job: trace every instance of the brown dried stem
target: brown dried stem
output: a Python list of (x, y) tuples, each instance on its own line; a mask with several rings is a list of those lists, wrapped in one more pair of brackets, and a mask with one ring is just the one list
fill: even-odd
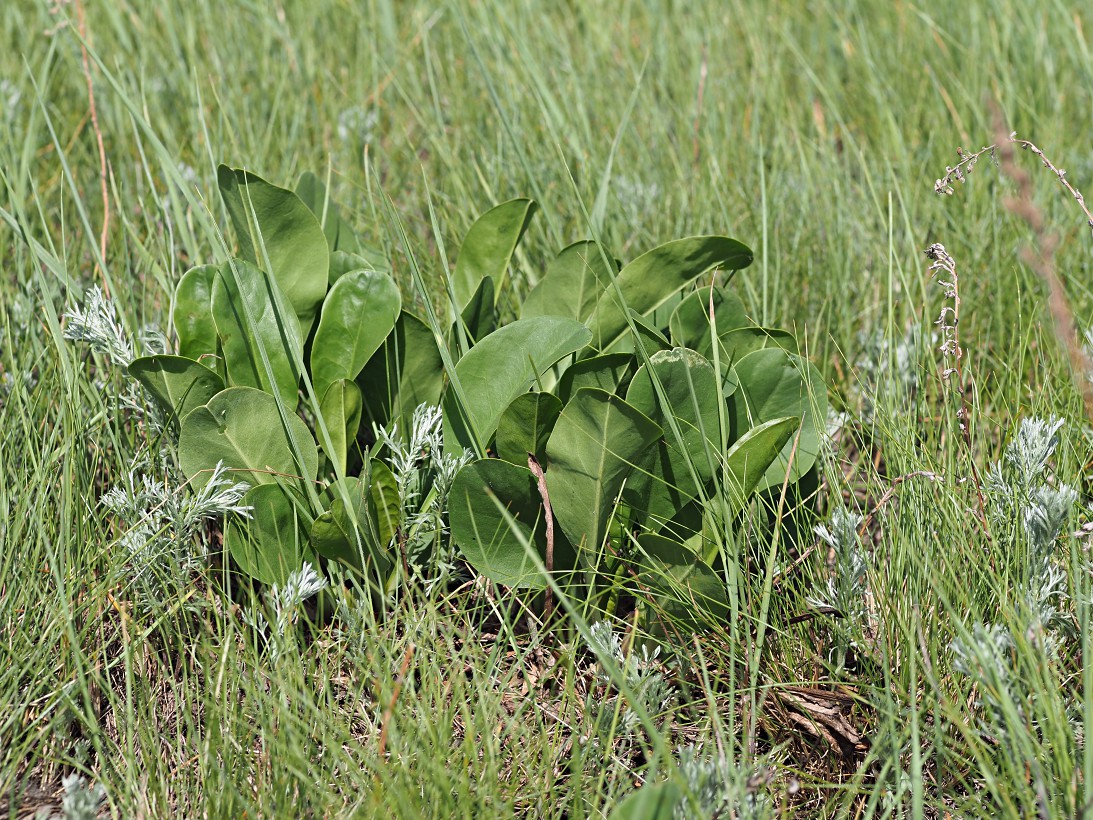
[[(530, 470), (536, 478), (539, 492), (543, 502), (546, 533), (545, 567), (548, 575), (553, 572), (554, 554), (554, 521), (543, 469), (533, 454), (528, 452), (528, 465)], [(548, 623), (551, 617), (553, 608), (553, 601), (552, 588), (548, 582), (545, 590), (544, 609), (544, 623)]]
[[(1013, 139), (1011, 134), (1009, 138), (998, 140), (998, 158), (1001, 172), (1014, 181), (1017, 187), (1017, 196), (1005, 198), (1004, 203), (1007, 210), (1023, 219), (1033, 231), (1034, 245), (1022, 249), (1021, 258), (1044, 282), (1048, 289), (1048, 309), (1052, 318), (1054, 333), (1068, 354), (1070, 364), (1081, 390), (1086, 417), (1093, 423), (1093, 384), (1089, 381), (1093, 372), (1093, 363), (1081, 341), (1074, 315), (1062, 283), (1055, 269), (1054, 254), (1058, 244), (1058, 236), (1048, 231), (1041, 211), (1034, 205), (1031, 175), (1016, 164), (1014, 144), (1021, 145), (1039, 156), (1045, 167), (1055, 174), (1079, 204), (1092, 228), (1093, 220), (1082, 196), (1066, 179), (1064, 170), (1059, 169), (1045, 157), (1041, 150), (1027, 141)], [(997, 132), (1004, 133), (1000, 114), (996, 109), (995, 126)]]
[[(1016, 138), (1016, 132), (1006, 133), (996, 115), (996, 131), (998, 135), (994, 144), (985, 147), (974, 153), (965, 153), (962, 148), (957, 147), (957, 153), (960, 159), (956, 166), (946, 168), (946, 173), (942, 178), (935, 181), (935, 193), (942, 195), (953, 195), (952, 182), (957, 181), (963, 183), (983, 154), (989, 153), (992, 159), (1003, 162), (1008, 158), (1013, 168), (1012, 160), (1014, 153), (1013, 146), (1017, 145), (1039, 157), (1044, 167), (1057, 177), (1063, 186), (1075, 200), (1085, 215), (1088, 225), (1093, 229), (1093, 214), (1086, 205), (1083, 195), (1066, 178), (1066, 171), (1057, 167), (1044, 153), (1040, 148), (1030, 141)], [(1017, 178), (1008, 173), (1006, 174), (1017, 182)]]

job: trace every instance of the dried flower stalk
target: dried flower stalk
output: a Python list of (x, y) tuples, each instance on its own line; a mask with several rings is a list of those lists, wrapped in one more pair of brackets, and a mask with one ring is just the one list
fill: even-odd
[(934, 243), (925, 250), (925, 254), (933, 262), (928, 271), (937, 275), (939, 284), (945, 288), (945, 297), (951, 301), (943, 307), (935, 323), (941, 329), (942, 343), (939, 349), (946, 363), (941, 375), (943, 381), (952, 383), (952, 377), (955, 376), (955, 394), (958, 402), (957, 419), (962, 440), (966, 450), (976, 488), (980, 522), (986, 530), (986, 510), (981, 481), (974, 456), (969, 426), (970, 414), (967, 398), (967, 384), (962, 367), (963, 350), (959, 341), (960, 298), (959, 289), (959, 277), (955, 261), (941, 243)]

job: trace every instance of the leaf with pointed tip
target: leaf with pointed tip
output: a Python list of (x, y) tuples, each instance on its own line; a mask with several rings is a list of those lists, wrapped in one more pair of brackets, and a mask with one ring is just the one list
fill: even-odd
[(813, 365), (804, 358), (788, 353), (777, 346), (752, 352), (738, 361), (734, 367), (740, 385), (730, 401), (734, 428), (737, 435), (751, 427), (772, 419), (793, 416), (801, 419), (801, 432), (798, 443), (787, 441), (777, 462), (770, 465), (756, 491), (782, 485), (788, 473), (790, 482), (796, 481), (815, 464), (819, 453), (822, 420), (826, 417), (827, 404), (826, 387), (822, 377)]
[(696, 236), (672, 241), (646, 252), (622, 268), (617, 277), (617, 284), (624, 300), (620, 303), (615, 287), (608, 288), (600, 297), (588, 323), (593, 333), (593, 345), (597, 349), (608, 353), (628, 329), (626, 309), (631, 309), (644, 316), (652, 313), (700, 275), (714, 267), (735, 270), (751, 265), (752, 251), (736, 240), (717, 236)]
[(529, 199), (519, 198), (500, 204), (480, 216), (470, 228), (460, 249), (451, 282), (456, 301), (457, 312), (461, 312), (471, 299), (484, 277), (491, 277), (497, 287), (503, 282), (511, 257), (537, 209), (536, 203)]
[(749, 430), (729, 449), (725, 459), (725, 489), (734, 515), (743, 510), (749, 498), (763, 486), (767, 472), (778, 459), (783, 448), (792, 445), (792, 439), (797, 431), (800, 420), (794, 416), (766, 421)]
[[(382, 539), (388, 530), (378, 516), (376, 494), (386, 500), (389, 489), (388, 475), (377, 477), (383, 486), (378, 492), (373, 488), (373, 477), (369, 474), (366, 481), (347, 479), (335, 493), (330, 508), (315, 519), (310, 532), (310, 543), (318, 553), (331, 560), (336, 560), (368, 576), (381, 580), (385, 578), (393, 564), (387, 548), (389, 541)], [(387, 506), (385, 501), (383, 519), (387, 521)]]
[[(179, 355), (201, 362), (203, 356), (216, 357), (218, 350), (218, 339), (212, 312), (212, 282), (219, 269), (215, 264), (193, 267), (183, 275), (176, 287), (172, 308), (172, 321), (179, 340)], [(215, 363), (210, 361), (210, 369), (215, 369)]]
[(316, 395), (323, 396), (330, 385), (339, 379), (355, 379), (392, 331), (401, 309), (401, 297), (398, 287), (387, 274), (368, 271), (356, 271), (341, 277), (327, 294), (311, 349), (311, 375)]
[(495, 292), (493, 278), (488, 276), (483, 278), (473, 296), (462, 311), (461, 320), (472, 345), (491, 333), (496, 329), (498, 316), (495, 306)]
[(372, 459), (370, 466), (369, 502), (376, 522), (377, 543), (385, 549), (391, 544), (401, 524), (401, 514), (402, 508), (397, 480), (389, 467), (378, 459)]
[(316, 559), (305, 534), (310, 522), (301, 517), (300, 510), (284, 488), (276, 484), (263, 484), (251, 488), (243, 497), (242, 504), (252, 507), (250, 520), (237, 517), (230, 518), (224, 530), (224, 545), (234, 562), (249, 576), (267, 584), (285, 584), (290, 573), (300, 569), (305, 561), (314, 563)]
[(320, 435), (320, 443), (330, 460), (340, 466), (340, 473), (345, 473), (349, 447), (355, 439), (359, 428), (362, 410), (362, 402), (359, 388), (353, 380), (339, 379), (329, 385), (320, 403), (320, 411), (330, 439), (330, 451)]
[(567, 246), (549, 264), (542, 278), (526, 297), (521, 306), (521, 318), (546, 315), (565, 316), (583, 322), (590, 316), (604, 290), (610, 286), (612, 274), (617, 272), (617, 266), (612, 255), (594, 241), (586, 240)]
[(241, 260), (231, 260), (221, 266), (213, 282), (212, 311), (225, 361), (229, 385), (254, 387), (280, 397), (288, 409), (294, 410), (298, 402), (298, 386), (303, 346), (298, 320), (271, 276), (248, 262)]
[(662, 434), (661, 428), (642, 413), (618, 397), (594, 388), (586, 388), (578, 391), (564, 408), (547, 443), (546, 482), (556, 520), (572, 544), (591, 551), (598, 550), (606, 534), (611, 514), (624, 483)]
[(224, 384), (219, 375), (195, 361), (181, 356), (163, 355), (154, 355), (136, 359), (127, 366), (128, 373), (139, 381), (152, 395), (169, 416), (175, 429), (191, 410), (207, 403), (211, 398), (224, 389)]
[(448, 448), (468, 447), (474, 449), (474, 441), (484, 446), (492, 438), (502, 413), (515, 398), (529, 389), (536, 378), (562, 358), (583, 348), (589, 340), (589, 329), (574, 320), (561, 317), (537, 317), (516, 321), (492, 333), (473, 347), (456, 364), (455, 370), (466, 404), (462, 405), (454, 390), (449, 390), (444, 399), (444, 443)]
[(544, 460), (546, 443), (564, 404), (551, 393), (523, 393), (512, 401), (503, 413), (499, 421), (496, 434), (496, 449), (500, 458), (521, 466), (528, 464), (528, 453), (533, 454), (540, 463)]
[[(504, 586), (534, 589), (545, 589), (546, 581), (528, 554), (523, 542), (531, 544), (538, 552), (541, 561), (546, 562), (546, 531), (541, 498), (535, 477), (528, 468), (497, 459), (481, 459), (463, 467), (453, 483), (449, 495), (449, 514), (452, 537), (469, 563), (483, 575)], [(572, 550), (560, 532), (555, 529), (554, 570), (570, 569), (573, 565)], [(516, 520), (511, 523), (498, 507), (498, 503)]]
[(253, 484), (275, 483), (285, 476), (314, 480), (317, 474), (318, 454), (311, 432), (300, 418), (289, 412), (286, 419), (303, 463), (298, 463), (292, 443), (284, 425), (275, 399), (266, 392), (247, 387), (232, 387), (218, 393), (206, 404), (191, 411), (182, 422), (178, 448), (180, 467), (195, 489), (203, 487), (212, 471), (221, 460), (229, 470), (246, 472), (238, 477)]
[(241, 257), (270, 272), (292, 306), (306, 335), (310, 330), (328, 286), (329, 251), (326, 237), (318, 220), (301, 198), (291, 191), (276, 186), (249, 172), (221, 165), (218, 169), (218, 182), (223, 199), (238, 236)]

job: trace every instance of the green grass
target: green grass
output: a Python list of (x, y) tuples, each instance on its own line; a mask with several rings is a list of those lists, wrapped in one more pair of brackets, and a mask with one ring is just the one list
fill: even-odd
[[(722, 751), (744, 773), (766, 766), (771, 807), (791, 816), (1077, 816), (1093, 799), (1093, 750), (1082, 741), (1093, 720), (1093, 673), (1083, 660), (1090, 635), (1088, 542), (1063, 536), (1054, 548), (1069, 599), (1060, 606), (1075, 627), (1047, 649), (1022, 602), (1025, 565), (1016, 511), (985, 533), (978, 524), (970, 458), (984, 477), (1024, 417), (1066, 418), (1050, 474), (1084, 493), (1066, 533), (1085, 521), (1089, 429), (1064, 351), (1052, 333), (1041, 281), (1017, 259), (1031, 233), (1003, 204), (1015, 187), (985, 160), (954, 197), (935, 197), (933, 185), (957, 154), (992, 142), (991, 100), (1012, 129), (1041, 146), (1078, 188), (1093, 194), (1088, 114), (1093, 106), (1093, 15), (1071, 4), (822, 3), (518, 2), (201, 2), (86, 3), (98, 117), (110, 165), (110, 236), (104, 266), (97, 256), (104, 209), (78, 36), (36, 3), (0, 4), (0, 600), (0, 809), (14, 816), (73, 770), (104, 786), (111, 815), (603, 816), (638, 783), (668, 777), (682, 745)], [(825, 517), (841, 499), (867, 516), (869, 606), (857, 624), (823, 617), (794, 622), (824, 572), (824, 546), (801, 557), (787, 541), (739, 551), (740, 620), (677, 646), (669, 679), (676, 697), (651, 734), (619, 726), (590, 741), (596, 704), (614, 705), (591, 671), (594, 659), (571, 634), (535, 631), (510, 597), (475, 586), (440, 597), (411, 594), (385, 622), (304, 619), (275, 659), (241, 619), (256, 593), (227, 586), (217, 562), (173, 596), (149, 600), (130, 581), (121, 527), (98, 502), (146, 447), (144, 428), (116, 405), (125, 379), (103, 359), (62, 338), (62, 315), (91, 284), (107, 284), (129, 331), (166, 323), (171, 289), (189, 265), (225, 259), (226, 218), (214, 190), (217, 162), (246, 167), (284, 184), (306, 169), (332, 173), (334, 193), (362, 236), (388, 251), (407, 298), (415, 298), (407, 251), (436, 284), (475, 216), (499, 201), (526, 194), (543, 205), (516, 258), (513, 293), (526, 292), (559, 247), (595, 233), (623, 259), (678, 236), (724, 232), (755, 248), (756, 263), (736, 278), (746, 303), (763, 324), (793, 328), (851, 420), (836, 439), (817, 500)], [(941, 241), (958, 262), (973, 453), (963, 445), (931, 331), (944, 300), (921, 251)], [(1050, 176), (1031, 164), (1038, 206), (1060, 238), (1056, 261), (1081, 326), (1090, 325), (1093, 240), (1080, 212)], [(1016, 639), (977, 680), (957, 665), (952, 641), (969, 643), (975, 622), (1008, 626)], [(911, 327), (926, 335), (903, 371), (884, 353), (871, 383), (861, 361), (880, 338), (896, 343)], [(842, 693), (850, 705), (820, 728), (791, 687)], [(385, 195), (407, 228), (407, 245), (390, 224)], [(917, 390), (898, 389), (901, 375), (915, 376)]]

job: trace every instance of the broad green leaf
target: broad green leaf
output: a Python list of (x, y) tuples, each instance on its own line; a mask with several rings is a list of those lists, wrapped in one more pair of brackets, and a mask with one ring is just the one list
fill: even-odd
[(233, 387), (220, 392), (206, 404), (191, 411), (182, 422), (178, 449), (181, 469), (195, 488), (203, 487), (213, 469), (221, 460), (228, 469), (246, 472), (236, 477), (254, 484), (276, 483), (278, 478), (298, 476), (306, 480), (314, 480), (317, 474), (318, 454), (311, 432), (300, 418), (290, 413), (286, 418), (303, 462), (298, 464), (289, 435), (286, 431), (275, 399), (266, 392), (246, 387)]
[(354, 481), (347, 480), (341, 486), (342, 490), (335, 493), (330, 508), (315, 519), (310, 532), (310, 541), (315, 550), (326, 558), (338, 561), (375, 579), (384, 580), (393, 563), (387, 549), (388, 541), (382, 539), (386, 528), (380, 526), (374, 500), (370, 474), (368, 480)]
[(243, 497), (242, 503), (252, 507), (251, 518), (233, 517), (227, 523), (224, 534), (224, 545), (234, 562), (248, 575), (266, 584), (284, 584), (290, 573), (299, 569), (304, 561), (315, 562), (315, 557), (307, 542), (306, 530), (310, 522), (301, 518), (299, 509), (283, 487), (276, 484), (263, 484), (251, 488)]
[(369, 423), (385, 425), (392, 421), (397, 422), (402, 430), (406, 430), (415, 408), (422, 403), (438, 405), (444, 384), (443, 361), (431, 330), (417, 317), (403, 311), (383, 345), (373, 356), (357, 378), (364, 404), (364, 419)]
[[(662, 403), (647, 367), (643, 366), (635, 376), (626, 395), (627, 402), (663, 428), (664, 436), (641, 463), (642, 469), (635, 473), (628, 482), (625, 496), (640, 518), (663, 521), (669, 519), (697, 496), (700, 488), (715, 474), (722, 449), (720, 427), (720, 406), (723, 401), (714, 369), (707, 360), (692, 350), (676, 348), (651, 356), (650, 364), (660, 383), (667, 406)], [(671, 429), (669, 418), (675, 418), (682, 440), (677, 440)]]
[(342, 251), (335, 251), (330, 254), (330, 262), (328, 280), (330, 288), (343, 276), (352, 272), (364, 270), (390, 274), (391, 270), (389, 262), (381, 252), (368, 248), (361, 248), (360, 253), (349, 253)]
[[(528, 468), (497, 459), (483, 459), (464, 466), (456, 478), (449, 493), (449, 514), (452, 537), (469, 563), (483, 575), (504, 586), (537, 589), (545, 589), (546, 581), (528, 555), (523, 541), (530, 543), (538, 552), (541, 561), (546, 562), (546, 531), (542, 502), (535, 477)], [(554, 571), (573, 568), (572, 550), (561, 531), (555, 526)], [(516, 521), (511, 525), (499, 509), (497, 501)]]
[(606, 535), (611, 514), (624, 483), (662, 435), (661, 428), (642, 413), (618, 397), (597, 389), (586, 388), (577, 392), (563, 410), (548, 441), (546, 481), (555, 517), (571, 543), (587, 550), (597, 550)]
[(589, 326), (593, 333), (593, 347), (609, 353), (612, 347), (628, 329), (626, 309), (631, 309), (643, 316), (651, 314), (693, 280), (714, 267), (735, 270), (747, 267), (752, 262), (752, 253), (744, 244), (732, 239), (715, 236), (699, 236), (676, 240), (652, 249), (626, 265), (618, 274), (617, 283), (623, 298), (622, 304), (614, 287), (609, 288), (601, 295), (589, 320)]
[(328, 197), (325, 185), (313, 172), (305, 171), (298, 180), (296, 193), (312, 212), (319, 221), (327, 240), (330, 252), (338, 252), (359, 253), (359, 246), (357, 240), (347, 221), (342, 218), (339, 206)]
[(401, 525), (401, 512), (402, 508), (397, 480), (389, 467), (377, 459), (372, 459), (370, 470), (369, 500), (375, 520), (378, 543), (385, 549), (391, 544)]
[(477, 219), (468, 232), (460, 249), (451, 282), (458, 314), (468, 304), (484, 277), (491, 277), (498, 289), (503, 282), (510, 260), (537, 207), (533, 200), (520, 198), (508, 201), (491, 209)]
[[(671, 518), (664, 522), (659, 524), (656, 534), (684, 544), (694, 551), (698, 552), (703, 532), (705, 502), (701, 497), (697, 497), (681, 509)], [(699, 543), (691, 543), (697, 536)]]
[(496, 449), (499, 457), (514, 464), (522, 466), (527, 464), (529, 452), (539, 461), (543, 462), (547, 442), (563, 406), (562, 402), (550, 393), (523, 393), (512, 401), (499, 420), (496, 435)]
[(610, 816), (610, 820), (673, 820), (677, 807), (686, 805), (684, 792), (673, 782), (661, 782), (659, 783), (648, 783), (631, 793), (615, 807)]
[(172, 321), (179, 340), (179, 355), (196, 360), (212, 369), (216, 369), (214, 360), (203, 361), (201, 357), (216, 357), (218, 349), (218, 339), (212, 312), (212, 282), (219, 269), (216, 265), (206, 265), (192, 268), (183, 275), (176, 288), (172, 308)]
[(302, 355), (302, 341), (299, 323), (276, 283), (266, 272), (243, 260), (233, 260), (222, 265), (214, 278), (212, 308), (230, 385), (258, 388), (279, 396), (289, 410), (296, 408), (298, 401), (298, 386)]
[(610, 393), (618, 393), (620, 387), (631, 374), (635, 364), (635, 357), (630, 353), (613, 353), (580, 360), (567, 367), (559, 382), (558, 393), (563, 403), (568, 401), (577, 390), (587, 387), (598, 388)]
[(548, 266), (542, 278), (526, 297), (521, 306), (521, 318), (546, 315), (564, 316), (583, 322), (590, 316), (603, 292), (610, 286), (612, 274), (617, 271), (613, 256), (594, 241), (585, 240), (564, 248)]
[(740, 359), (734, 367), (739, 385), (730, 402), (733, 413), (733, 426), (737, 436), (743, 431), (772, 419), (794, 416), (801, 420), (801, 435), (794, 454), (794, 441), (786, 442), (779, 459), (769, 467), (757, 490), (781, 486), (788, 472), (790, 482), (796, 481), (815, 464), (819, 452), (821, 431), (827, 408), (826, 387), (820, 374), (812, 364), (803, 358), (775, 347), (755, 351)]
[(254, 174), (221, 165), (218, 169), (218, 182), (223, 199), (238, 236), (241, 256), (263, 269), (268, 269), (294, 309), (306, 336), (309, 331), (328, 287), (329, 250), (322, 226), (303, 200), (293, 192), (273, 185)]
[(720, 356), (723, 363), (733, 364), (754, 351), (774, 347), (778, 347), (790, 353), (797, 353), (797, 342), (793, 334), (783, 330), (754, 327), (741, 327), (720, 336), (721, 348)]
[[(674, 310), (669, 323), (672, 339), (676, 346), (690, 348), (708, 357), (712, 354), (712, 334), (714, 325), (719, 337), (751, 323), (747, 316), (744, 304), (734, 292), (719, 287), (702, 287), (690, 293)], [(713, 317), (711, 321), (711, 290)]]
[(152, 395), (171, 418), (173, 424), (177, 425), (192, 410), (206, 403), (225, 388), (219, 375), (191, 359), (180, 356), (164, 355), (154, 355), (136, 359), (128, 365), (128, 373), (139, 381)]
[(355, 476), (348, 476), (341, 479), (334, 480), (319, 492), (319, 500), (322, 507), (323, 511), (329, 511), (335, 499), (356, 491), (360, 483), (360, 479)]
[(724, 490), (728, 497), (733, 515), (743, 510), (751, 496), (761, 488), (768, 471), (777, 460), (784, 447), (790, 446), (799, 426), (800, 420), (794, 416), (766, 421), (747, 431), (729, 450), (725, 457)]
[(311, 349), (311, 376), (316, 394), (322, 397), (333, 382), (344, 379), (354, 380), (392, 331), (401, 309), (401, 297), (398, 287), (387, 274), (368, 271), (356, 271), (339, 278), (326, 297)]
[(461, 406), (454, 390), (448, 390), (444, 402), (445, 443), (447, 447), (474, 447), (475, 440), (484, 445), (492, 438), (502, 413), (515, 398), (529, 389), (535, 379), (562, 358), (579, 350), (589, 342), (588, 329), (574, 320), (561, 317), (537, 317), (516, 321), (492, 333), (473, 347), (456, 363), (455, 372), (467, 403)]
[(702, 558), (671, 539), (652, 534), (643, 534), (638, 540), (640, 554), (637, 558), (639, 584), (649, 589), (656, 602), (657, 614), (667, 616), (665, 627), (684, 625), (695, 627), (726, 620), (729, 609), (725, 582)]
[[(339, 379), (329, 385), (320, 402), (320, 411), (330, 439), (331, 450), (326, 452), (329, 459), (340, 466), (340, 471), (343, 475), (347, 466), (347, 458), (349, 449), (356, 437), (360, 424), (362, 405), (360, 390), (356, 383), (348, 379)], [(326, 451), (326, 444), (320, 435), (320, 443)]]

